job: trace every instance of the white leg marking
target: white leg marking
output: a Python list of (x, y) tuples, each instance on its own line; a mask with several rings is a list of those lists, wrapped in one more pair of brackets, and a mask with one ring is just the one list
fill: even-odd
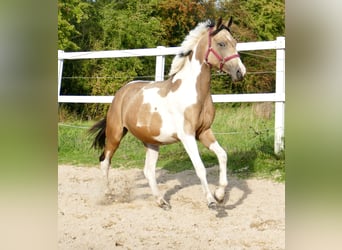
[(146, 149), (146, 154), (144, 170), (144, 174), (148, 181), (151, 189), (154, 196), (157, 197), (159, 196), (159, 192), (156, 181), (155, 173), (156, 165), (158, 158), (159, 152), (159, 148), (156, 146), (147, 146)]
[(157, 204), (161, 207), (165, 209), (170, 209), (170, 205), (164, 200), (162, 194), (161, 196), (157, 185), (155, 173), (157, 160), (158, 160), (159, 150), (159, 146), (147, 145), (146, 148), (146, 154), (144, 170), (144, 174), (148, 181), (153, 195), (156, 199)]
[(206, 170), (204, 165), (200, 157), (198, 149), (195, 138), (194, 136), (186, 135), (181, 140), (184, 146), (184, 147), (188, 154), (194, 166), (196, 173), (200, 180), (202, 185), (203, 190), (208, 202), (208, 205), (215, 203), (215, 200), (209, 188), (206, 176)]
[(100, 162), (100, 167), (102, 171), (104, 176), (105, 176), (106, 180), (108, 180), (108, 176), (110, 165), (110, 161), (109, 157), (110, 153), (108, 150), (105, 154), (105, 158), (104, 160)]
[(110, 192), (108, 176), (110, 167), (110, 153), (108, 150), (105, 154), (105, 158), (104, 160), (100, 162), (100, 167), (102, 171), (105, 178), (105, 191), (104, 189), (105, 194), (109, 194)]
[(219, 163), (220, 172), (219, 181), (219, 187), (215, 192), (215, 197), (220, 201), (222, 201), (224, 198), (225, 193), (225, 189), (228, 184), (227, 171), (227, 154), (223, 148), (221, 147), (217, 141), (216, 141), (210, 145), (209, 149), (215, 153), (218, 159)]

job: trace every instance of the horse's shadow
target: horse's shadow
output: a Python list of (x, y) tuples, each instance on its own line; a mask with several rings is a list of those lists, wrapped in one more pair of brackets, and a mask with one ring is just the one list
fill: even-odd
[[(241, 205), (248, 196), (252, 191), (249, 187), (245, 179), (232, 175), (231, 171), (228, 170), (228, 177), (229, 183), (226, 189), (226, 195), (223, 201), (217, 205), (216, 212), (217, 212), (216, 217), (222, 218), (228, 216), (228, 211), (232, 210)], [(195, 170), (185, 170), (189, 173), (184, 175), (184, 172), (172, 174), (173, 173), (165, 173), (164, 171), (172, 168), (172, 164), (179, 164), (179, 160), (172, 161), (162, 167), (162, 169), (158, 169), (157, 172), (164, 172), (157, 174), (157, 183), (165, 183), (173, 180), (177, 180), (179, 184), (175, 184), (172, 188), (170, 188), (166, 191), (164, 195), (164, 199), (172, 205), (171, 200), (172, 196), (173, 196), (182, 189), (196, 185), (200, 185), (200, 181), (195, 172)], [(212, 184), (217, 187), (219, 178), (219, 168), (217, 165), (213, 167), (207, 168), (207, 179), (209, 184)], [(237, 189), (242, 192), (241, 196), (233, 203), (229, 203), (229, 195), (233, 189)], [(255, 158), (249, 163), (253, 164), (255, 159)], [(230, 155), (230, 158), (234, 158), (234, 155)], [(241, 152), (237, 153), (241, 155)]]
[[(244, 179), (239, 179), (235, 177), (231, 177), (229, 180), (229, 184), (226, 190), (226, 194), (223, 202), (219, 203), (216, 209), (217, 213), (216, 217), (224, 217), (228, 216), (228, 211), (234, 209), (243, 203), (243, 202), (252, 192), (247, 183)], [(193, 178), (189, 178), (188, 176), (182, 175), (173, 175), (169, 174), (167, 177), (163, 176), (159, 177), (164, 181), (172, 180), (175, 176), (180, 183), (176, 185), (170, 189), (168, 189), (164, 195), (164, 199), (169, 203), (173, 195), (174, 195), (182, 189), (195, 185), (200, 185), (200, 182), (195, 172), (191, 170)], [(208, 183), (217, 186), (218, 184), (218, 174), (213, 178), (212, 172), (216, 170), (218, 171), (218, 166), (207, 169), (208, 175)], [(242, 191), (242, 195), (232, 204), (228, 204), (229, 199), (229, 195), (232, 189), (236, 188)], [(158, 183), (159, 183), (159, 178), (157, 179)]]

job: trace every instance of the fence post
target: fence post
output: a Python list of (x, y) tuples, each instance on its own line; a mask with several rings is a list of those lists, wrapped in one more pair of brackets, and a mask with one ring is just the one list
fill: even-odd
[(60, 59), (61, 55), (65, 52), (62, 50), (58, 50), (58, 96), (60, 96), (61, 84), (62, 79), (63, 65), (63, 61), (64, 61), (61, 57)]
[[(165, 60), (165, 56), (158, 55), (160, 56), (156, 56), (156, 60), (155, 77), (155, 81), (163, 81), (164, 79), (164, 74)], [(157, 49), (163, 49), (166, 47), (162, 46), (158, 46)]]
[[(277, 37), (276, 63), (276, 84), (275, 93), (281, 95), (285, 95), (285, 37)], [(275, 123), (274, 146), (274, 150), (275, 154), (279, 154), (284, 148), (284, 138), (285, 116), (285, 101), (277, 101), (275, 104)]]

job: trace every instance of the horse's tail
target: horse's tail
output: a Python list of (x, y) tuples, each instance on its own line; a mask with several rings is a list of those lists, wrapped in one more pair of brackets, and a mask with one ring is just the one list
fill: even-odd
[(103, 149), (105, 145), (106, 133), (105, 134), (106, 126), (106, 118), (104, 118), (98, 122), (91, 127), (88, 131), (88, 133), (92, 134), (96, 134), (96, 135), (92, 144), (92, 148), (93, 147), (96, 149)]

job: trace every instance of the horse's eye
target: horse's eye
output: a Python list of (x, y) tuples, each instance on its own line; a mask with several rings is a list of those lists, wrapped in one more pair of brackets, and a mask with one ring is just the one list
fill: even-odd
[(218, 45), (220, 47), (225, 47), (227, 45), (223, 42), (219, 42)]

